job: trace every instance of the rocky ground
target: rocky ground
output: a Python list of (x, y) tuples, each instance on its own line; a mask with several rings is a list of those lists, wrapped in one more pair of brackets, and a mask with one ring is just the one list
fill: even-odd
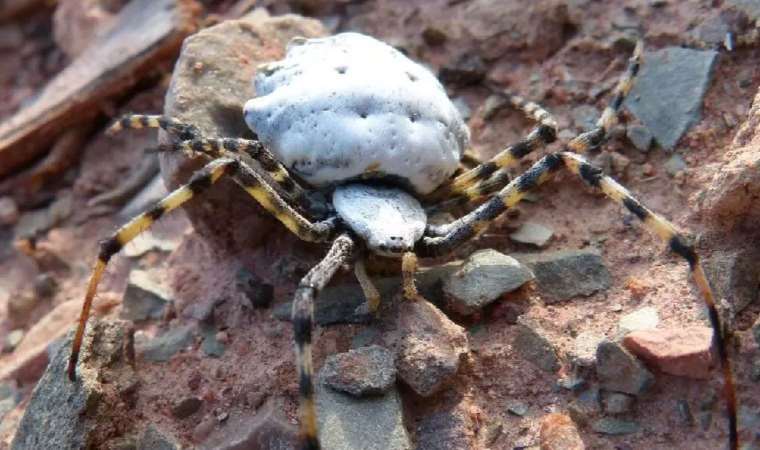
[[(165, 218), (113, 259), (99, 292), (76, 384), (64, 379), (65, 358), (99, 239), (185, 177), (200, 162), (142, 152), (158, 143), (153, 132), (133, 132), (110, 137), (103, 132), (110, 119), (128, 111), (166, 112), (197, 124), (206, 134), (247, 135), (240, 113), (256, 64), (279, 58), (289, 38), (358, 30), (391, 43), (438, 74), (471, 126), (474, 151), (484, 159), (522, 136), (532, 125), (483, 87), (485, 81), (509, 88), (545, 105), (559, 119), (562, 141), (593, 124), (639, 35), (648, 47), (640, 79), (626, 104), (626, 123), (593, 159), (651, 207), (694, 235), (735, 337), (730, 347), (739, 393), (741, 437), (746, 449), (760, 448), (760, 288), (758, 206), (760, 191), (759, 3), (752, 1), (508, 1), (204, 1), (76, 1), (42, 2), (15, 0), (0, 6), (0, 137), (0, 355), (0, 448), (209, 449), (292, 449), (298, 399), (288, 306), (296, 283), (325, 250), (296, 240), (230, 184), (219, 184), (210, 195)], [(398, 268), (378, 261), (370, 267), (384, 298), (378, 319), (362, 314), (363, 297), (350, 272), (340, 274), (321, 296), (316, 307), (315, 355), (322, 441), (328, 449), (548, 449), (723, 449), (728, 440), (720, 374), (709, 349), (710, 331), (686, 264), (672, 255), (629, 214), (568, 176), (559, 176), (447, 261), (425, 261), (417, 282), (430, 303), (400, 301)], [(180, 56), (179, 41), (199, 29), (203, 31), (186, 41)], [(526, 158), (525, 169), (544, 151)]]

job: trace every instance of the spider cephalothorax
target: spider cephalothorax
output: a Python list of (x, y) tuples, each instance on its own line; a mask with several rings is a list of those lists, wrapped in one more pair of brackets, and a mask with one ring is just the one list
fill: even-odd
[[(154, 127), (168, 131), (175, 141), (163, 150), (180, 150), (212, 160), (182, 186), (104, 241), (87, 292), (69, 364), (69, 377), (74, 378), (79, 348), (97, 285), (109, 259), (156, 219), (211, 187), (220, 177), (230, 177), (301, 240), (332, 243), (326, 257), (304, 277), (296, 290), (292, 313), (300, 388), (301, 449), (319, 449), (311, 360), (311, 334), (314, 298), (342, 265), (353, 262), (370, 311), (376, 311), (381, 298), (363, 268), (362, 249), (387, 257), (401, 257), (405, 297), (411, 301), (420, 300), (413, 281), (418, 256), (442, 256), (482, 232), (489, 223), (559, 171), (566, 169), (635, 215), (674, 252), (688, 261), (696, 284), (706, 301), (723, 372), (729, 412), (731, 448), (737, 446), (735, 393), (721, 323), (699, 259), (687, 239), (673, 225), (644, 206), (623, 187), (580, 156), (605, 142), (639, 68), (642, 48), (639, 44), (596, 127), (568, 141), (560, 152), (547, 154), (521, 175), (511, 180), (506, 171), (525, 155), (557, 139), (556, 121), (541, 106), (502, 91), (508, 101), (538, 123), (526, 138), (502, 150), (490, 160), (471, 168), (459, 166), (470, 137), (466, 126), (441, 85), (430, 72), (391, 47), (372, 38), (351, 32), (326, 38), (293, 41), (284, 60), (261, 67), (256, 78), (257, 97), (245, 104), (244, 116), (258, 140), (202, 136), (195, 127), (164, 116), (129, 115), (115, 123), (111, 129)], [(469, 213), (445, 225), (429, 226), (426, 211), (472, 205)]]

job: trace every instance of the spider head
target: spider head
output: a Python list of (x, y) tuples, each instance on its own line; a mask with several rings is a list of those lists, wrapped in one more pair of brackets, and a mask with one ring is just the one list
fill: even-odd
[(403, 253), (410, 251), (422, 236), (426, 225), (426, 215), (420, 203), (411, 195), (399, 188), (356, 183), (337, 187), (333, 195), (333, 204), (338, 215), (366, 244), (370, 251), (383, 256), (400, 258)]

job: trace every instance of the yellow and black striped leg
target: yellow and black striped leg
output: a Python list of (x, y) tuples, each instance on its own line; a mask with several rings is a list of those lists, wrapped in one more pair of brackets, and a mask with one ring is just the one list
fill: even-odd
[(502, 92), (508, 99), (513, 107), (522, 111), (528, 116), (540, 124), (530, 132), (527, 137), (501, 151), (489, 161), (479, 164), (473, 168), (457, 176), (448, 184), (431, 194), (431, 199), (436, 200), (450, 199), (454, 196), (459, 197), (463, 196), (468, 188), (480, 181), (485, 180), (500, 169), (512, 166), (524, 156), (539, 148), (555, 141), (557, 134), (557, 123), (550, 113), (536, 103), (528, 101), (517, 95), (509, 93)]
[(361, 287), (367, 303), (367, 312), (371, 314), (376, 314), (379, 308), (381, 299), (380, 293), (367, 272), (365, 260), (360, 257), (354, 264), (354, 268), (355, 276)]
[(195, 196), (203, 192), (224, 175), (234, 172), (237, 168), (237, 162), (230, 160), (216, 160), (211, 162), (192, 176), (189, 183), (175, 190), (147, 211), (134, 218), (101, 243), (99, 255), (90, 278), (81, 312), (79, 321), (73, 344), (68, 366), (68, 376), (73, 381), (75, 377), (76, 366), (84, 332), (89, 316), (92, 303), (100, 280), (108, 262), (112, 256), (143, 231), (147, 229), (164, 214), (178, 207)]
[(299, 411), (300, 421), (299, 450), (318, 450), (320, 446), (318, 437), (311, 346), (313, 314), (313, 303), (316, 296), (327, 284), (341, 266), (350, 260), (354, 249), (354, 242), (346, 233), (336, 238), (326, 256), (318, 265), (311, 269), (301, 281), (295, 293), (292, 312), (292, 321), (294, 328), (296, 359), (299, 378), (300, 407)]
[(200, 154), (213, 158), (226, 157), (233, 157), (237, 155), (247, 156), (257, 161), (260, 166), (276, 183), (277, 188), (293, 202), (299, 205), (303, 205), (304, 210), (310, 210), (310, 200), (304, 187), (290, 175), (288, 171), (260, 141), (238, 138), (198, 138), (160, 146), (159, 151), (181, 151), (191, 155)]
[(132, 114), (128, 114), (113, 122), (107, 131), (108, 134), (115, 134), (123, 130), (128, 129), (161, 128), (181, 140), (190, 140), (200, 138), (201, 136), (200, 130), (195, 126), (167, 116), (158, 115)]
[(415, 275), (417, 271), (418, 263), (418, 258), (414, 252), (405, 252), (402, 257), (402, 268), (403, 288), (404, 298), (411, 301), (424, 300), (424, 299), (418, 291), (415, 280)]
[(322, 221), (312, 222), (300, 213), (278, 193), (272, 185), (259, 173), (254, 170), (243, 161), (235, 159), (237, 166), (236, 171), (231, 178), (287, 228), (301, 239), (310, 242), (324, 242), (332, 238), (335, 227), (334, 217)]
[(724, 336), (724, 330), (714, 301), (714, 297), (697, 255), (686, 237), (682, 234), (668, 221), (645, 207), (628, 192), (625, 188), (591, 164), (583, 156), (570, 152), (562, 152), (545, 156), (527, 171), (515, 179), (487, 201), (470, 213), (448, 225), (448, 232), (445, 236), (433, 237), (424, 237), (414, 249), (422, 256), (438, 256), (449, 252), (459, 245), (480, 233), (496, 217), (519, 202), (526, 193), (543, 183), (559, 170), (566, 167), (581, 178), (588, 185), (601, 190), (606, 196), (627, 209), (642, 221), (646, 228), (666, 242), (671, 250), (685, 259), (689, 264), (693, 278), (705, 302), (713, 331), (713, 342), (718, 351), (723, 373), (725, 393), (729, 418), (731, 448), (735, 450), (738, 440), (736, 415), (737, 411), (735, 387)]

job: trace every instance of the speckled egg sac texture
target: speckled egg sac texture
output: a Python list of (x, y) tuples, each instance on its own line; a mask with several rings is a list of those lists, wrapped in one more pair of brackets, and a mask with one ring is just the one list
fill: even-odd
[(246, 123), (283, 164), (314, 186), (322, 187), (357, 178), (392, 178), (422, 194), (431, 192), (453, 174), (469, 141), (469, 130), (441, 84), (430, 71), (409, 59), (396, 49), (371, 37), (356, 33), (344, 33), (325, 38), (292, 40), (284, 60), (260, 66), (254, 81), (257, 96), (246, 103), (244, 110)]

